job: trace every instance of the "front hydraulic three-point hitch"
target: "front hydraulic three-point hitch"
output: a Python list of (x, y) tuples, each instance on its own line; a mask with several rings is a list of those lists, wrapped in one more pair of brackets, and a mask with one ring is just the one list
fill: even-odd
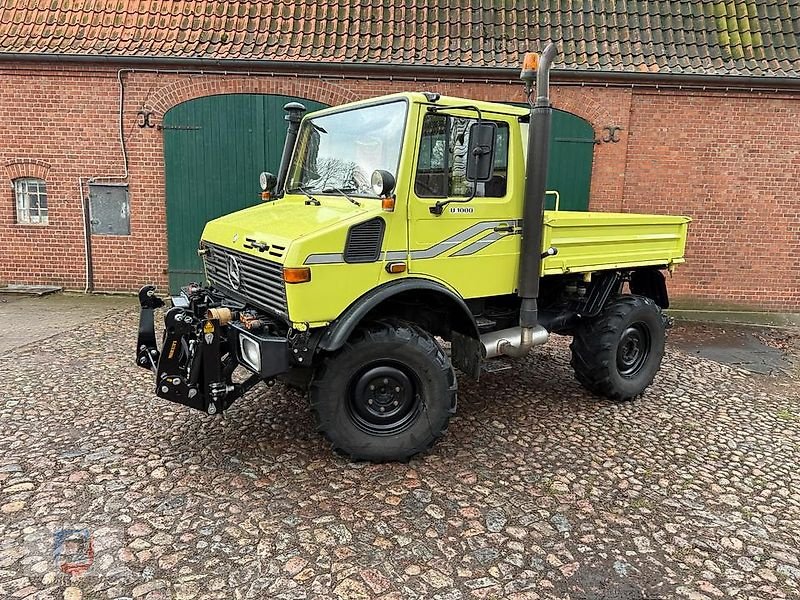
[(164, 319), (165, 327), (161, 352), (157, 349), (153, 311), (166, 305), (155, 293), (154, 286), (145, 286), (138, 292), (141, 309), (137, 345), (137, 364), (141, 367), (153, 371), (155, 375), (155, 392), (157, 396), (211, 414), (222, 413), (238, 398), (264, 378), (269, 385), (274, 379), (262, 377), (260, 373), (253, 373), (241, 383), (233, 383), (232, 376), (238, 364), (234, 351), (240, 332), (235, 324), (230, 323), (232, 312), (229, 308), (219, 308), (208, 290), (196, 284), (191, 284), (182, 290), (181, 295), (172, 298), (172, 307), (167, 312)]

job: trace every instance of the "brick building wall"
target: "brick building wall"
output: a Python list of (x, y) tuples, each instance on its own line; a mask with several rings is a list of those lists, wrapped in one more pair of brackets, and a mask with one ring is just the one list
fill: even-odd
[[(800, 310), (800, 278), (796, 277), (800, 255), (800, 101), (797, 96), (758, 93), (680, 92), (643, 88), (556, 86), (553, 92), (554, 105), (586, 118), (600, 137), (606, 124), (621, 127), (619, 143), (596, 144), (590, 205), (593, 210), (685, 214), (693, 217), (686, 265), (679, 268), (669, 286), (673, 296), (698, 302), (792, 311)], [(6, 63), (0, 67), (0, 116), (5, 124), (0, 146), (0, 224), (0, 283), (59, 284), (71, 289), (83, 289), (85, 272), (84, 237), (80, 185), (91, 177), (120, 180), (124, 170), (118, 130), (119, 92), (117, 69)], [(167, 287), (163, 143), (161, 130), (136, 126), (138, 110), (152, 110), (157, 124), (169, 108), (185, 100), (220, 93), (271, 93), (297, 96), (332, 104), (398, 91), (420, 89), (486, 100), (522, 100), (520, 83), (452, 82), (341, 78), (324, 79), (271, 75), (174, 74), (127, 70), (120, 75), (125, 84), (123, 130), (127, 146), (131, 208), (131, 236), (92, 236), (94, 281), (96, 290), (134, 290), (148, 281)], [(49, 215), (48, 226), (16, 224), (12, 179), (30, 175), (47, 180)]]

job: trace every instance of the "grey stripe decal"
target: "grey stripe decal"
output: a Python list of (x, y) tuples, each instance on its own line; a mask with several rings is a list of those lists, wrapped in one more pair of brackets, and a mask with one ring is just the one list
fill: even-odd
[[(393, 260), (404, 260), (410, 256), (411, 259), (427, 259), (437, 257), (458, 245), (481, 233), (491, 230), (500, 225), (509, 225), (515, 227), (521, 227), (521, 220), (507, 219), (503, 220), (479, 222), (460, 232), (426, 249), (409, 252), (403, 251), (388, 251), (378, 259)], [(461, 256), (475, 253), (501, 237), (504, 232), (494, 232), (457, 252), (452, 256)], [(303, 264), (309, 265), (318, 264), (334, 264), (344, 262), (343, 253), (321, 253), (309, 255)]]
[(513, 222), (513, 220), (505, 220), (501, 221), (488, 221), (476, 223), (476, 224), (427, 249), (423, 250), (411, 251), (411, 259), (422, 259), (433, 258), (446, 252), (455, 246), (473, 237), (478, 234), (491, 229), (501, 224), (507, 224)]
[(323, 253), (319, 254), (310, 254), (304, 262), (305, 265), (322, 264), (332, 264), (344, 262), (344, 258), (342, 253)]
[[(517, 235), (521, 234), (521, 230), (515, 230), (517, 231), (503, 232), (493, 232), (474, 242), (468, 245), (450, 256), (464, 256), (476, 253), (484, 249), (496, 241), (510, 235)], [(513, 220), (508, 223), (515, 228), (520, 228), (522, 224), (522, 220)]]
[(453, 254), (452, 256), (464, 256), (473, 254), (482, 250), (494, 242), (506, 236), (508, 232), (493, 232), (470, 244)]

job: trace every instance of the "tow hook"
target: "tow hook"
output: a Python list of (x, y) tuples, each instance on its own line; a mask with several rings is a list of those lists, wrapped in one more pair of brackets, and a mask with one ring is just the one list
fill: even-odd
[(138, 296), (141, 308), (154, 309), (159, 308), (164, 306), (164, 301), (155, 295), (156, 286), (149, 285), (141, 287)]

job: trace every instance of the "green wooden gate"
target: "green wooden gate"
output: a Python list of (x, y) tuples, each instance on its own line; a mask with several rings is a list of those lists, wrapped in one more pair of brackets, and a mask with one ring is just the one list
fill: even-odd
[(328, 106), (318, 102), (280, 95), (230, 94), (204, 97), (182, 103), (169, 110), (163, 120), (168, 248), (168, 271), (171, 291), (175, 292), (189, 281), (201, 281), (203, 277), (202, 263), (196, 253), (199, 239), (206, 221), (260, 202), (259, 174), (263, 171), (277, 173), (286, 133), (283, 105), (290, 101), (300, 101), (310, 112)]
[[(576, 115), (562, 110), (553, 109), (550, 142), (550, 152), (547, 177), (547, 189), (558, 191), (560, 198), (559, 210), (588, 211), (594, 144), (594, 132), (592, 127), (587, 121)], [(554, 210), (556, 198), (552, 195), (547, 195), (546, 208)]]
[[(594, 144), (594, 132), (592, 126), (584, 119), (572, 113), (558, 109), (553, 109), (550, 138), (550, 152), (546, 185), (548, 190), (558, 191), (559, 195), (559, 210), (588, 211)], [(545, 208), (552, 210), (555, 206), (556, 195), (547, 194)], [(528, 103), (510, 102), (515, 106), (529, 108)]]

